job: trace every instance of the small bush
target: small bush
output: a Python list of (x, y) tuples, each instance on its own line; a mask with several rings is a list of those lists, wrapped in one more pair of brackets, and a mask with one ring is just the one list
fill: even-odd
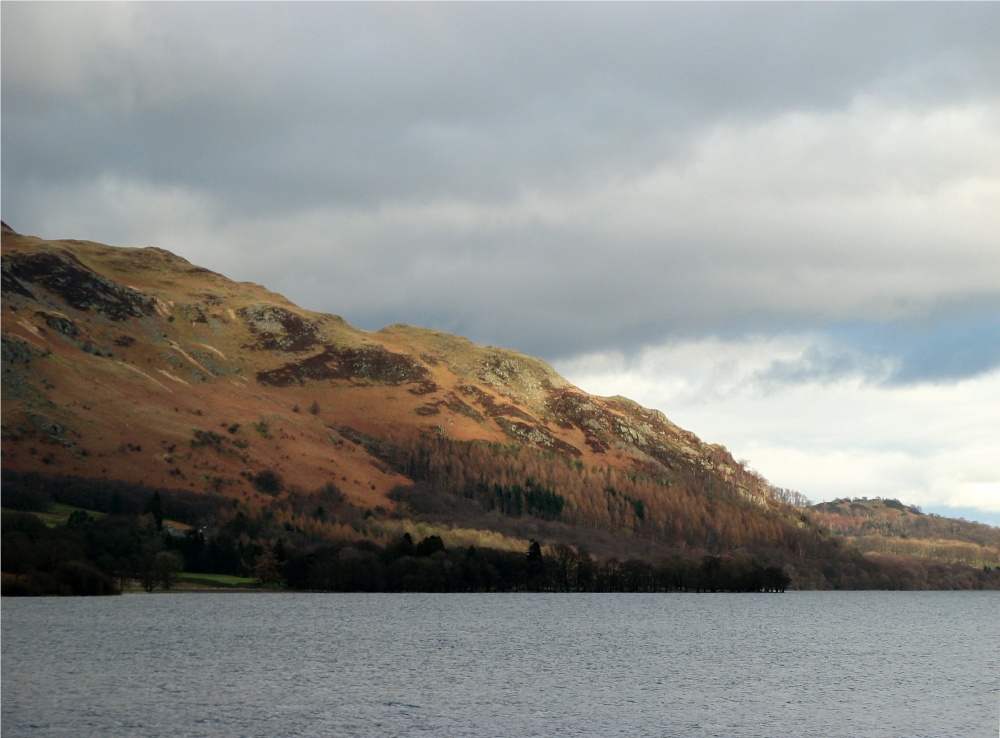
[(254, 476), (252, 480), (253, 485), (257, 491), (263, 494), (276, 495), (280, 494), (284, 489), (284, 482), (281, 476), (276, 472), (272, 470), (263, 470)]

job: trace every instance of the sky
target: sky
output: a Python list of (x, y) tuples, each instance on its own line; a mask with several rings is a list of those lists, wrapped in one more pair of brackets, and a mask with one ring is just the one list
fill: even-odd
[(306, 308), (335, 314), (368, 331), (399, 322), (441, 330), (541, 357), (588, 393), (627, 396), (733, 453), (771, 481), (817, 502), (844, 497), (892, 497), (930, 512), (1000, 525), (1000, 43), (1000, 3), (30, 3), (4, 1), (1, 6), (2, 219), (22, 234), (164, 248), (234, 279), (261, 283)]

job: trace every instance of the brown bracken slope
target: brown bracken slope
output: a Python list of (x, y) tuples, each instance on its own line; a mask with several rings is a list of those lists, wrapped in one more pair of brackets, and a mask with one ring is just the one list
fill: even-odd
[(405, 480), (346, 438), (352, 429), (365, 436), (384, 437), (421, 433), (463, 441), (524, 444), (593, 466), (625, 471), (695, 462), (730, 476), (737, 467), (720, 447), (710, 446), (672, 424), (662, 414), (622, 398), (596, 398), (574, 387), (541, 361), (508, 350), (479, 346), (457, 336), (396, 324), (373, 334), (353, 328), (338, 317), (306, 311), (258, 285), (234, 282), (163, 250), (119, 248), (81, 241), (47, 241), (15, 233), (3, 227), (3, 435), (5, 468), (90, 476), (106, 476), (164, 486), (204, 487), (234, 495), (251, 489), (246, 476), (268, 468), (306, 488), (335, 480), (358, 505), (394, 507), (388, 492)]

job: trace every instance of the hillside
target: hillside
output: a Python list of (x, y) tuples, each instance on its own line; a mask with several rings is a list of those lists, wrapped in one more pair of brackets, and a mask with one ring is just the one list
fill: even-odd
[[(5, 464), (11, 468), (85, 475), (105, 475), (157, 485), (204, 487), (238, 496), (252, 491), (243, 474), (271, 468), (308, 489), (336, 479), (346, 483), (344, 493), (355, 505), (396, 509), (388, 493), (405, 479), (387, 469), (336, 429), (370, 435), (425, 433), (454, 440), (526, 444), (594, 465), (631, 472), (641, 456), (656, 466), (707, 458), (718, 452), (663, 418), (622, 398), (591, 398), (570, 385), (544, 363), (507, 350), (476, 346), (465, 339), (397, 324), (373, 334), (354, 329), (338, 317), (307, 312), (257, 285), (235, 283), (161, 250), (114, 248), (80, 241), (46, 242), (6, 232), (3, 243)], [(725, 457), (725, 473), (731, 473), (732, 461)]]
[(152, 491), (178, 522), (200, 526), (211, 542), (233, 539), (232, 574), (246, 574), (277, 549), (290, 558), (321, 546), (392, 545), (401, 538), (439, 538), (448, 549), (471, 546), (523, 552), (532, 539), (544, 544), (547, 556), (560, 546), (610, 559), (662, 560), (666, 557), (751, 557), (756, 567), (783, 566), (796, 586), (886, 586), (885, 569), (851, 552), (801, 511), (782, 502), (765, 480), (741, 466), (723, 447), (710, 444), (624, 397), (594, 397), (571, 385), (541, 360), (438, 332), (397, 324), (372, 333), (355, 329), (339, 317), (304, 310), (257, 284), (237, 283), (160, 249), (119, 248), (77, 240), (49, 241), (18, 234), (3, 226), (3, 459), (5, 507), (38, 508), (57, 502), (99, 512), (148, 512)]

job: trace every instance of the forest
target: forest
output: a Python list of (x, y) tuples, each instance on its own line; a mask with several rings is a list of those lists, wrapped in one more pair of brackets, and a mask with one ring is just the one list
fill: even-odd
[(563, 543), (544, 548), (532, 540), (524, 553), (471, 546), (449, 550), (440, 536), (431, 535), (415, 543), (408, 532), (383, 548), (369, 541), (322, 546), (291, 555), (280, 537), (271, 547), (247, 542), (238, 517), (212, 536), (194, 529), (179, 533), (163, 527), (158, 492), (154, 492), (144, 515), (104, 514), (96, 517), (80, 510), (70, 514), (64, 526), (50, 527), (32, 512), (4, 510), (2, 514), (3, 595), (102, 595), (119, 593), (133, 583), (148, 591), (171, 589), (179, 571), (252, 574), (260, 586), (312, 591), (413, 592), (498, 592), (505, 591), (646, 592), (679, 591), (716, 592), (783, 592), (791, 580), (779, 567), (763, 567), (750, 556), (669, 557), (655, 562), (611, 559), (600, 561)]
[[(815, 532), (810, 538), (781, 538), (731, 550), (713, 550), (685, 539), (672, 546), (649, 547), (645, 555), (594, 554), (584, 545), (553, 538), (532, 539), (519, 548), (511, 538), (464, 540), (442, 525), (437, 533), (414, 536), (410, 520), (380, 521), (375, 513), (352, 508), (332, 484), (309, 494), (262, 494), (250, 502), (132, 484), (5, 472), (2, 526), (3, 595), (112, 594), (131, 589), (171, 589), (181, 572), (218, 573), (252, 578), (260, 588), (318, 591), (370, 591), (493, 592), (497, 591), (780, 592), (787, 589), (1000, 589), (1000, 567), (981, 567), (882, 554), (861, 554)], [(566, 508), (555, 475), (538, 468), (521, 482), (502, 476), (491, 485), (472, 483), (460, 497), (494, 522), (531, 523), (531, 530), (568, 532), (574, 530), (555, 520)], [(400, 463), (427, 466), (410, 472), (426, 481), (401, 493), (420, 509), (448, 503), (448, 498), (419, 491), (432, 480), (429, 456), (417, 450)], [(621, 486), (606, 496), (643, 526), (648, 514), (633, 480), (604, 475)], [(54, 505), (73, 509), (58, 525), (42, 519)], [(516, 458), (521, 450), (507, 447), (490, 451), (490, 458)]]

